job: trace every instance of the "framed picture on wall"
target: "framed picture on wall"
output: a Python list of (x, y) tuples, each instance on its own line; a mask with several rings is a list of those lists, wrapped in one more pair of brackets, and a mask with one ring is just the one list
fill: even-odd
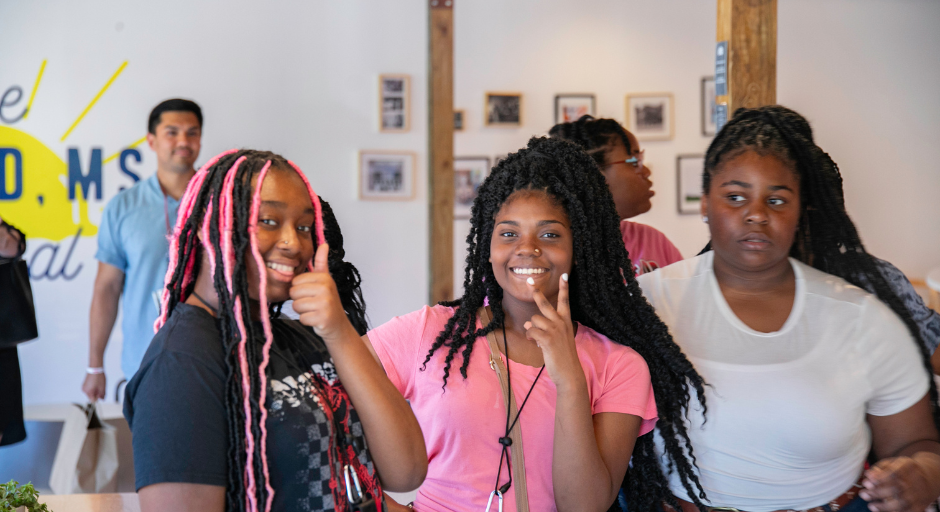
[(674, 135), (674, 120), (673, 97), (672, 93), (637, 93), (626, 96), (626, 113), (627, 127), (638, 139), (647, 141), (656, 140), (671, 140)]
[(470, 218), (471, 208), (479, 187), (490, 172), (490, 159), (486, 157), (454, 157), (454, 218)]
[(700, 210), (702, 191), (702, 175), (704, 168), (704, 155), (698, 154), (679, 154), (677, 158), (677, 197), (678, 213), (683, 214), (700, 214)]
[(555, 124), (575, 121), (585, 115), (595, 116), (595, 96), (592, 94), (560, 94), (555, 96)]
[(460, 131), (464, 131), (465, 123), (465, 111), (461, 109), (462, 110), (454, 110), (454, 132)]
[(394, 74), (384, 74), (379, 77), (380, 132), (406, 132), (410, 130), (410, 75)]
[(714, 136), (716, 132), (716, 94), (714, 77), (710, 76), (701, 78), (701, 119), (702, 135), (707, 136)]
[(484, 109), (485, 115), (485, 125), (497, 127), (518, 127), (522, 125), (522, 94), (511, 92), (486, 92)]
[(361, 150), (359, 154), (359, 199), (364, 200), (409, 200), (413, 198), (414, 192), (415, 154), (410, 152)]

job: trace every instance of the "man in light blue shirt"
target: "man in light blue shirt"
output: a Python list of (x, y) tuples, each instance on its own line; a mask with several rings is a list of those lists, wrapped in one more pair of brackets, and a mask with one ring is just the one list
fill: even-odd
[(169, 258), (167, 237), (174, 227), (180, 199), (195, 171), (193, 165), (199, 154), (201, 143), (202, 115), (200, 107), (195, 102), (172, 98), (157, 105), (149, 115), (147, 140), (149, 147), (156, 153), (158, 166), (156, 174), (119, 193), (106, 205), (99, 230), (96, 258), (99, 262), (90, 311), (90, 340), (89, 363), (82, 389), (91, 401), (105, 399), (106, 381), (103, 366), (104, 353), (117, 316), (119, 298), (123, 295), (123, 318), (122, 322), (123, 346), (121, 365), (125, 378), (130, 379), (137, 370), (153, 336), (153, 325), (159, 313), (159, 298), (162, 294)]

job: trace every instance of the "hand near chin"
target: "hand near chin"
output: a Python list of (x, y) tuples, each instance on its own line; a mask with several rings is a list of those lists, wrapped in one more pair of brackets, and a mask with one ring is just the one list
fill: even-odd
[(557, 308), (552, 305), (538, 288), (533, 290), (533, 297), (542, 315), (535, 314), (525, 325), (527, 338), (536, 342), (543, 352), (546, 370), (553, 381), (559, 387), (574, 385), (586, 382), (576, 349), (573, 324), (571, 319), (569, 302), (567, 274), (563, 274), (559, 281)]
[(290, 292), (290, 296), (293, 301), (293, 308), (299, 316), (299, 321), (303, 324), (314, 328), (315, 333), (328, 343), (341, 338), (344, 330), (351, 327), (344, 310), (334, 281), (328, 270), (328, 244), (323, 243), (317, 249), (314, 259), (314, 267), (312, 272), (308, 272), (295, 276), (292, 281)]

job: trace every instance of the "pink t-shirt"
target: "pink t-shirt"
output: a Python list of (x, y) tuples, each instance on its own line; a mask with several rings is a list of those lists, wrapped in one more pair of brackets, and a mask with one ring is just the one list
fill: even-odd
[(622, 237), (637, 276), (669, 265), (682, 260), (682, 255), (663, 233), (650, 226), (624, 219), (620, 224)]
[[(461, 356), (455, 357), (446, 389), (442, 389), (446, 346), (437, 351), (422, 371), (422, 364), (432, 344), (454, 312), (454, 308), (437, 305), (395, 318), (367, 334), (391, 381), (410, 403), (423, 431), (429, 458), (428, 474), (418, 493), (414, 506), (419, 511), (455, 511), (481, 512), (495, 484), (501, 449), (498, 439), (505, 434), (506, 410), (498, 378), (489, 365), (489, 347), (485, 336), (476, 340), (465, 380), (460, 374)], [(581, 364), (584, 369), (593, 413), (613, 412), (630, 414), (642, 417), (641, 435), (653, 429), (657, 415), (648, 367), (644, 359), (631, 348), (617, 344), (589, 328), (579, 324), (575, 340)], [(555, 511), (552, 481), (552, 461), (556, 390), (546, 371), (540, 378), (523, 410), (521, 424), (530, 510)], [(540, 369), (511, 362), (510, 371), (513, 390), (517, 403), (521, 404)], [(515, 511), (514, 485), (504, 498), (504, 510)], [(500, 484), (507, 482), (507, 470), (504, 464)]]

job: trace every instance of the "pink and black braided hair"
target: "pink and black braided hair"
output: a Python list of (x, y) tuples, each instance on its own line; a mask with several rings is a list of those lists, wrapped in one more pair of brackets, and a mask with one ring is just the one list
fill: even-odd
[(175, 228), (170, 243), (170, 258), (162, 300), (161, 314), (155, 323), (155, 332), (161, 328), (178, 303), (185, 301), (192, 292), (201, 267), (202, 251), (206, 254), (215, 290), (219, 297), (219, 324), (228, 373), (225, 392), (229, 443), (228, 461), (227, 510), (250, 511), (270, 510), (274, 492), (271, 486), (266, 453), (266, 373), (272, 341), (271, 319), (281, 304), (269, 304), (266, 295), (266, 273), (261, 270), (258, 296), (261, 330), (252, 319), (245, 257), (252, 257), (260, 270), (265, 266), (257, 244), (257, 222), (261, 184), (270, 169), (295, 170), (304, 182), (315, 210), (315, 244), (330, 242), (329, 268), (336, 281), (343, 304), (353, 325), (362, 333), (367, 329), (358, 273), (352, 265), (343, 261), (342, 235), (330, 208), (314, 192), (305, 176), (295, 164), (274, 153), (250, 150), (230, 150), (214, 157), (195, 174), (182, 198)]

